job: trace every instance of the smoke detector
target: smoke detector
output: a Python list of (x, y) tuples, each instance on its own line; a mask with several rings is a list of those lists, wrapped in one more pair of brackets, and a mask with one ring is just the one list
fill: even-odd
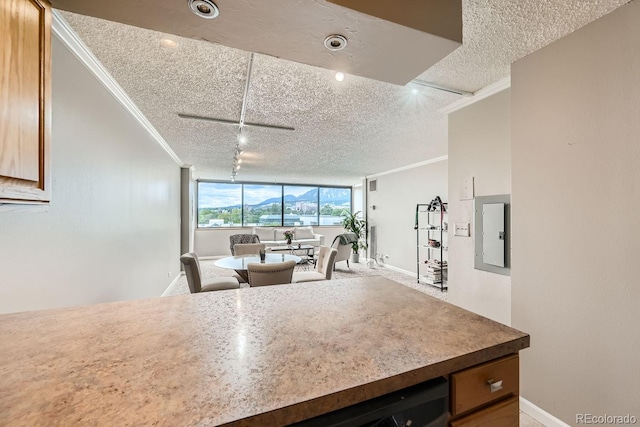
[(331, 51), (339, 51), (344, 49), (347, 45), (347, 40), (345, 36), (335, 34), (327, 37), (324, 42), (324, 46)]
[(211, 19), (216, 18), (219, 14), (219, 9), (213, 1), (209, 0), (189, 0), (188, 3), (190, 8), (193, 13), (203, 18), (207, 19)]

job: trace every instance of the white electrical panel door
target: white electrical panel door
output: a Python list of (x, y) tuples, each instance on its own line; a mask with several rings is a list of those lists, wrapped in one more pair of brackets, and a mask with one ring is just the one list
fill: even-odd
[(505, 203), (492, 203), (490, 204), (483, 204), (482, 219), (483, 217), (483, 232), (482, 257), (484, 263), (500, 267), (505, 267)]

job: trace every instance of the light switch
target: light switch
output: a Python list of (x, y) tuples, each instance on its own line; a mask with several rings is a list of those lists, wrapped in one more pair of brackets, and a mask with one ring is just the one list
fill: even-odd
[(474, 178), (475, 177), (472, 176), (465, 178), (462, 184), (462, 186), (460, 190), (460, 200), (472, 200), (474, 197)]
[(455, 236), (467, 237), (471, 236), (470, 235), (469, 223), (456, 223), (454, 224)]

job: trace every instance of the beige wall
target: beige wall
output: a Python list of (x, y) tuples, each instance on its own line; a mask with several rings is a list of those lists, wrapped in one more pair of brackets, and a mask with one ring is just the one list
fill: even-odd
[(453, 224), (458, 222), (469, 223), (471, 237), (456, 237), (450, 231), (449, 272), (449, 302), (508, 325), (511, 321), (511, 277), (474, 269), (474, 229), (473, 200), (459, 200), (464, 179), (473, 176), (476, 196), (511, 194), (511, 113), (510, 90), (507, 89), (449, 115), (449, 205), (450, 229), (453, 230)]
[(640, 416), (640, 334), (638, 330), (640, 295), (640, 263), (638, 259), (640, 231), (640, 80), (640, 2), (635, 1), (515, 63), (512, 68), (512, 139), (513, 235), (512, 302), (513, 326), (531, 334), (531, 348), (521, 353), (521, 394), (528, 400), (572, 425), (576, 425), (576, 413)]
[[(368, 216), (369, 224), (377, 226), (378, 240), (378, 253), (388, 255), (384, 262), (389, 266), (416, 273), (416, 232), (414, 228), (416, 203), (428, 203), (438, 195), (445, 203), (448, 199), (447, 192), (447, 174), (448, 160), (442, 160), (436, 162), (370, 178), (377, 180), (377, 191), (367, 193)], [(375, 210), (370, 209), (372, 205), (376, 206)]]
[(179, 196), (180, 169), (73, 55), (54, 37), (53, 41), (52, 202), (48, 212), (0, 212), (0, 309), (2, 313), (159, 296), (179, 272), (180, 225)]

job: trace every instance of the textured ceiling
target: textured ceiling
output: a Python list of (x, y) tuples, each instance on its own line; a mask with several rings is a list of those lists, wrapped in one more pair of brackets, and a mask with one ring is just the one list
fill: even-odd
[[(361, 177), (423, 161), (447, 154), (447, 118), (436, 111), (457, 100), (460, 96), (410, 84), (404, 87), (349, 75), (341, 83), (335, 80), (331, 71), (263, 55), (255, 54), (245, 121), (293, 127), (295, 131), (247, 127), (243, 130), (248, 140), (242, 154), (243, 162), (237, 176), (238, 181), (338, 184), (358, 183)], [(250, 53), (216, 44), (173, 36), (179, 46), (172, 48), (161, 45), (162, 33), (65, 12), (64, 17), (185, 163), (194, 165), (200, 178), (229, 180), (231, 171), (238, 126), (179, 118), (180, 113), (239, 120)], [(424, 73), (418, 78), (439, 84), (474, 92), (508, 75), (511, 63), (624, 4), (627, 0), (577, 1), (528, 0), (524, 1), (464, 0), (463, 5), (464, 45)]]

